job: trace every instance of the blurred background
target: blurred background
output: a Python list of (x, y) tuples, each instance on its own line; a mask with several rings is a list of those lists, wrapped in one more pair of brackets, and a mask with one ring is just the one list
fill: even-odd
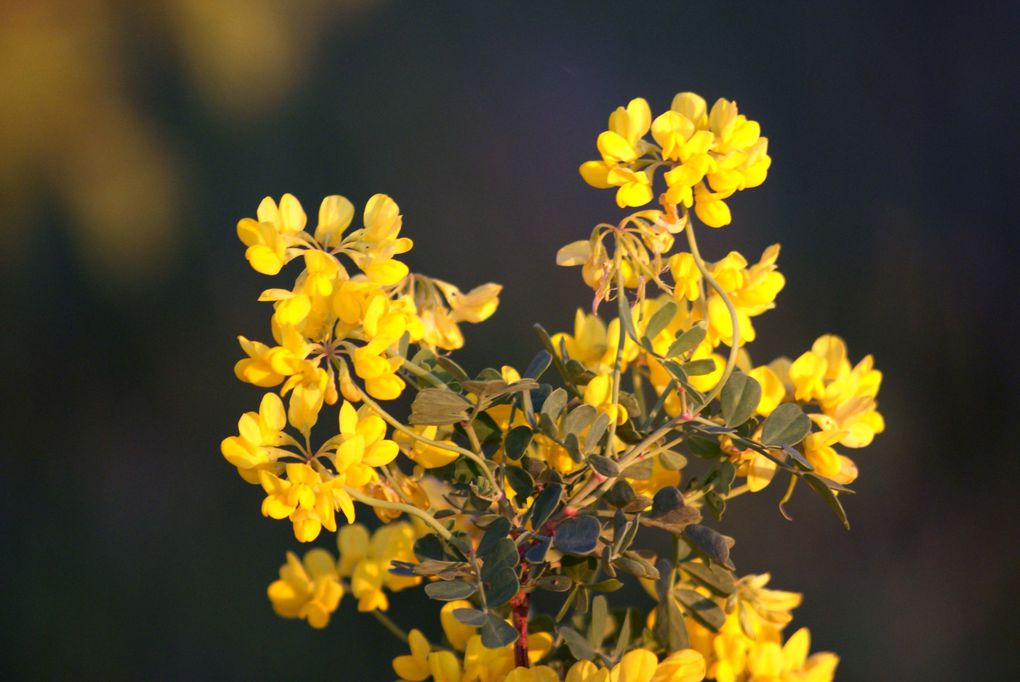
[[(739, 540), (733, 556), (741, 572), (772, 571), (773, 586), (806, 593), (796, 623), (811, 627), (814, 649), (839, 652), (841, 680), (1017, 679), (1017, 447), (1009, 422), (1017, 413), (1017, 193), (1020, 5), (1012, 3), (742, 3), (555, 4), (206, 0), (8, 0), (0, 4), (0, 268), (3, 374), (0, 574), (4, 588), (0, 677), (7, 679), (393, 679), (388, 660), (404, 648), (346, 600), (326, 632), (274, 616), (264, 592), (294, 541), (288, 525), (261, 518), (259, 492), (243, 483), (217, 450), (261, 393), (233, 379), (237, 334), (268, 339), (268, 307), (254, 300), (268, 281), (248, 268), (233, 226), (266, 196), (294, 192), (313, 215), (322, 196), (341, 192), (360, 206), (375, 191), (391, 194), (404, 211), (412, 268), (470, 287), (489, 280), (506, 284), (501, 309), (488, 323), (466, 329), (468, 344), (456, 359), (471, 370), (502, 362), (522, 368), (538, 347), (530, 323), (564, 331), (590, 298), (576, 271), (555, 268), (554, 251), (618, 212), (610, 193), (585, 187), (577, 172), (614, 107), (642, 95), (661, 111), (681, 89), (734, 99), (768, 134), (774, 163), (764, 187), (733, 199), (735, 225), (701, 236), (709, 260), (735, 247), (751, 256), (778, 240), (787, 283), (776, 310), (759, 319), (753, 358), (798, 355), (823, 331), (844, 335), (854, 361), (870, 351), (886, 375), (879, 401), (889, 429), (856, 458), (863, 473), (848, 507), (854, 530), (846, 533), (820, 501), (800, 493), (787, 523), (774, 508), (779, 488), (734, 505), (721, 527)], [(403, 593), (393, 599), (401, 621), (412, 626), (434, 619), (420, 595)]]

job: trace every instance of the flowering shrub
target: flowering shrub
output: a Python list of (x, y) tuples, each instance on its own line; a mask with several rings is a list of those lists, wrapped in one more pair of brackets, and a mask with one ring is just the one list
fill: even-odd
[[(234, 366), (238, 379), (266, 389), (257, 412), (246, 412), (220, 449), (245, 482), (262, 487), (262, 515), (291, 523), (298, 542), (313, 542), (325, 531), (337, 533), (338, 555), (317, 546), (300, 558), (292, 552), (267, 592), (277, 614), (323, 629), (347, 593), (409, 647), (392, 664), (404, 681), (718, 682), (832, 679), (839, 658), (830, 653), (809, 654), (810, 634), (803, 628), (783, 637), (801, 595), (767, 588), (769, 575), (738, 575), (730, 554), (735, 541), (710, 527), (734, 498), (765, 489), (777, 476), (785, 486), (780, 512), (799, 483), (820, 496), (848, 526), (842, 503), (859, 471), (838, 449), (865, 447), (884, 426), (875, 401), (882, 377), (869, 355), (853, 365), (842, 338), (825, 334), (796, 358), (753, 364), (745, 347), (756, 335), (753, 319), (771, 309), (786, 280), (777, 269), (779, 245), (769, 247), (754, 264), (735, 250), (714, 263), (703, 260), (695, 237), (696, 223), (719, 228), (731, 222), (730, 196), (763, 183), (771, 161), (759, 127), (723, 98), (710, 107), (693, 93), (682, 93), (655, 119), (643, 98), (617, 109), (596, 141), (601, 159), (583, 163), (579, 173), (593, 187), (615, 188), (618, 206), (641, 208), (616, 223), (599, 223), (587, 239), (563, 246), (556, 258), (562, 266), (577, 266), (594, 295), (590, 313), (578, 310), (571, 331), (551, 335), (536, 325), (542, 348), (522, 372), (508, 365), (469, 373), (449, 356), (464, 344), (460, 324), (484, 322), (496, 309), (501, 286), (489, 283), (464, 292), (453, 284), (411, 272), (397, 257), (411, 249), (396, 202), (381, 193), (369, 199), (354, 230), (355, 206), (339, 195), (323, 199), (314, 231), (296, 197), (267, 198), (236, 228), (254, 270), (275, 276), (294, 260), (302, 265), (292, 288), (267, 288), (259, 300), (272, 302), (271, 344), (239, 338), (245, 357)], [(392, 593), (419, 585), (439, 603), (444, 642), (429, 642), (417, 628), (407, 633), (386, 615)], [(637, 580), (656, 603), (651, 610), (607, 600), (627, 580)], [(559, 611), (540, 615), (531, 604), (536, 591), (549, 592)], [(413, 393), (409, 416), (401, 418), (383, 403)], [(365, 506), (383, 523), (372, 533), (358, 521)], [(647, 537), (658, 532), (667, 551), (653, 551)], [(596, 314), (603, 304), (616, 309), (608, 323)], [(659, 170), (666, 188), (653, 201)]]

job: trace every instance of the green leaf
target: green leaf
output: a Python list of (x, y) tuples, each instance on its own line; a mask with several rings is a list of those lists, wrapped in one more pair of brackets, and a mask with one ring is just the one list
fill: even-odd
[(447, 372), (457, 381), (462, 383), (469, 380), (469, 376), (465, 370), (458, 364), (448, 357), (439, 355), (435, 357), (436, 363)]
[(557, 527), (554, 539), (554, 546), (565, 554), (584, 555), (589, 554), (595, 550), (601, 530), (601, 525), (595, 517), (589, 516), (578, 516), (566, 520)]
[(621, 508), (626, 506), (636, 498), (636, 494), (629, 482), (623, 479), (617, 479), (609, 489), (602, 497), (607, 503), (614, 507)]
[(542, 406), (541, 414), (549, 417), (550, 421), (554, 423), (559, 419), (560, 415), (565, 408), (568, 396), (565, 390), (561, 388), (557, 388), (546, 398)]
[(586, 638), (576, 631), (567, 626), (562, 626), (558, 630), (574, 658), (580, 660), (593, 660), (596, 654)]
[(502, 567), (495, 571), (490, 577), (490, 586), (486, 591), (486, 599), (489, 607), (497, 607), (506, 603), (517, 594), (520, 588), (518, 577), (514, 569), (507, 567)]
[(521, 376), (524, 378), (538, 379), (548, 368), (552, 361), (552, 356), (547, 350), (540, 350), (533, 358)]
[(693, 580), (707, 588), (718, 596), (727, 597), (735, 591), (736, 587), (733, 573), (719, 566), (692, 562), (685, 562), (680, 564), (680, 568), (689, 575)]
[(488, 618), (486, 612), (472, 608), (457, 608), (452, 613), (455, 619), (464, 624), (473, 627), (482, 627)]
[(569, 590), (573, 585), (573, 580), (567, 576), (559, 574), (550, 574), (540, 577), (536, 584), (539, 588), (547, 591), (558, 592), (563, 592)]
[(618, 661), (627, 650), (632, 636), (632, 631), (630, 619), (631, 615), (630, 609), (627, 609), (620, 629), (616, 646), (613, 652), (613, 660)]
[(667, 357), (673, 358), (681, 354), (695, 349), (704, 339), (706, 335), (706, 329), (701, 323), (681, 333), (671, 345), (667, 352)]
[(729, 426), (736, 426), (745, 422), (753, 415), (761, 397), (761, 386), (755, 379), (739, 371), (734, 371), (720, 393), (720, 399), (722, 412), (725, 422)]
[(845, 529), (849, 530), (850, 526), (848, 518), (844, 509), (838, 498), (832, 489), (826, 484), (826, 480), (814, 474), (806, 473), (802, 475), (803, 480), (817, 493), (821, 496), (837, 515)]
[(692, 524), (685, 529), (683, 536), (692, 546), (713, 561), (733, 571), (734, 567), (730, 559), (730, 547), (733, 540), (706, 526), (698, 524)]
[(518, 460), (525, 454), (533, 436), (533, 432), (527, 425), (521, 425), (513, 428), (507, 432), (504, 443), (504, 452), (509, 459)]
[(587, 461), (594, 471), (608, 478), (618, 476), (620, 472), (619, 464), (614, 459), (600, 455), (594, 454), (589, 456)]
[(654, 464), (652, 459), (645, 459), (630, 465), (624, 470), (622, 474), (626, 478), (638, 480), (647, 480), (652, 477), (654, 470)]
[(459, 394), (447, 389), (437, 388), (428, 388), (420, 390), (411, 405), (411, 414), (408, 423), (418, 425), (445, 425), (454, 424), (469, 419), (468, 410), (471, 406), (469, 402)]
[(654, 580), (658, 580), (660, 576), (658, 569), (649, 561), (634, 551), (626, 551), (623, 556), (616, 558), (613, 562), (614, 567), (624, 572), (639, 578), (644, 578)]
[(680, 509), (684, 508), (685, 504), (684, 498), (680, 490), (674, 486), (665, 486), (655, 493), (652, 504), (651, 517), (656, 518), (663, 517), (673, 513)]
[(552, 540), (545, 538), (540, 540), (529, 548), (528, 549), (525, 554), (524, 559), (531, 563), (543, 563), (550, 546)]
[(660, 332), (668, 326), (675, 316), (679, 307), (672, 301), (668, 301), (662, 305), (650, 319), (646, 328), (645, 337), (650, 340), (655, 338)]
[(619, 304), (621, 311), (619, 316), (627, 335), (636, 343), (640, 344), (640, 339), (637, 334), (633, 321), (633, 316), (629, 302), (624, 291), (618, 291), (617, 295), (619, 298)]
[(673, 594), (682, 605), (689, 616), (711, 630), (718, 631), (725, 621), (725, 615), (721, 608), (712, 600), (691, 589), (674, 589)]
[(666, 469), (674, 471), (678, 471), (684, 469), (687, 465), (687, 458), (680, 453), (672, 450), (667, 450), (659, 453), (658, 457), (661, 465)]
[(481, 637), (483, 645), (487, 648), (498, 649), (513, 643), (517, 640), (519, 634), (516, 629), (499, 616), (489, 613), (481, 630)]
[(506, 538), (502, 538), (496, 541), (495, 545), (484, 559), (484, 561), (481, 572), (481, 578), (487, 582), (491, 580), (492, 576), (504, 567), (515, 568), (519, 562), (519, 553), (513, 540)]
[(477, 554), (483, 557), (487, 556), (491, 551), (495, 549), (499, 541), (507, 537), (511, 526), (510, 522), (507, 518), (500, 516), (487, 526), (477, 548)]
[(466, 582), (457, 580), (455, 581), (442, 581), (432, 582), (425, 585), (425, 591), (429, 598), (441, 601), (452, 601), (466, 598), (474, 594), (477, 589), (476, 585)]
[(711, 358), (703, 358), (686, 363), (682, 366), (684, 373), (688, 376), (695, 376), (711, 374), (716, 368), (715, 360)]
[(598, 414), (598, 412), (594, 406), (587, 404), (581, 404), (570, 412), (564, 419), (562, 425), (562, 429), (565, 434), (575, 434), (579, 436), (581, 431), (590, 424), (591, 424)]
[(624, 584), (623, 582), (615, 578), (608, 578), (595, 583), (587, 584), (586, 587), (593, 592), (600, 593), (609, 593), (614, 592), (622, 588)]
[(603, 412), (599, 414), (591, 425), (584, 439), (585, 451), (590, 452), (596, 449), (600, 440), (606, 432), (609, 424), (609, 415)]
[(608, 616), (608, 604), (606, 598), (600, 595), (594, 598), (592, 602), (591, 613), (591, 617), (589, 625), (587, 641), (593, 649), (598, 649), (601, 645), (604, 638)]
[(436, 534), (427, 534), (416, 540), (413, 546), (413, 551), (416, 557), (419, 561), (432, 560), (442, 561), (448, 558), (442, 541)]
[(801, 441), (811, 430), (811, 421), (799, 406), (794, 403), (785, 403), (776, 408), (766, 419), (763, 423), (761, 441), (765, 446), (792, 446)]
[(669, 651), (678, 651), (689, 647), (689, 640), (682, 613), (675, 599), (667, 594), (656, 608), (656, 620), (653, 633), (657, 640)]
[(505, 472), (509, 485), (518, 496), (529, 497), (533, 493), (535, 483), (533, 478), (524, 468), (517, 466), (506, 466)]
[(560, 484), (549, 484), (538, 495), (535, 499), (532, 505), (532, 514), (531, 523), (534, 530), (539, 531), (543, 525), (557, 508), (563, 493), (563, 486)]

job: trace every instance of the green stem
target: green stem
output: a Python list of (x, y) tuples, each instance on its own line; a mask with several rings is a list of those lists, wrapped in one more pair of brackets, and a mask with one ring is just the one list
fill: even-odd
[(614, 362), (612, 377), (612, 393), (611, 398), (616, 412), (610, 421), (608, 437), (604, 456), (611, 457), (615, 456), (615, 449), (614, 442), (619, 412), (619, 398), (623, 350), (626, 342), (626, 327), (623, 320), (626, 310), (624, 303), (625, 290), (621, 264), (622, 259), (620, 239), (617, 237), (614, 253), (617, 287), (619, 328), (618, 341)]
[(433, 528), (443, 538), (448, 541), (452, 540), (452, 533), (438, 521), (425, 511), (411, 505), (377, 499), (366, 495), (355, 488), (348, 486), (344, 486), (344, 490), (353, 499), (369, 506), (401, 512), (418, 517)]
[(379, 623), (383, 625), (383, 627), (400, 640), (406, 644), (408, 641), (408, 634), (391, 619), (379, 610), (375, 608), (371, 613)]
[[(700, 254), (693, 228), (693, 222), (687, 216), (685, 229), (690, 249), (702, 277), (721, 298), (726, 306), (731, 322), (731, 334), (729, 355), (721, 377), (714, 387), (706, 394), (703, 404), (697, 409), (700, 411), (718, 396), (735, 367), (739, 348), (739, 323), (737, 314), (734, 304), (728, 295), (709, 272)], [(707, 299), (705, 299), (705, 320), (708, 325)]]
[(425, 380), (434, 386), (440, 388), (448, 388), (446, 384), (437, 377), (423, 368), (415, 364), (406, 358), (403, 358), (403, 363), (402, 367), (416, 376)]

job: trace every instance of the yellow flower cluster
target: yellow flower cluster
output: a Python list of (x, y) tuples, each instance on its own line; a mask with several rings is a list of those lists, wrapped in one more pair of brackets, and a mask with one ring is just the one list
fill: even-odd
[[(278, 275), (290, 262), (302, 266), (292, 286), (264, 290), (259, 300), (273, 303), (270, 344), (239, 337), (245, 356), (234, 366), (237, 378), (270, 391), (221, 444), (221, 453), (245, 481), (263, 488), (262, 515), (291, 522), (296, 539), (309, 543), (325, 531), (337, 533), (338, 557), (316, 548), (299, 557), (291, 552), (267, 592), (276, 613), (324, 628), (346, 593), (409, 647), (391, 663), (402, 682), (831, 682), (839, 659), (833, 653), (811, 653), (807, 629), (783, 636), (802, 595), (768, 588), (769, 574), (737, 577), (729, 554), (734, 540), (718, 533), (701, 512), (720, 518), (730, 499), (766, 488), (779, 471), (790, 477), (783, 506), (801, 478), (848, 524), (840, 497), (857, 475), (856, 464), (835, 447), (865, 447), (885, 426), (876, 404), (882, 376), (870, 355), (852, 365), (843, 339), (825, 334), (798, 358), (754, 366), (746, 348), (756, 339), (755, 318), (772, 308), (786, 281), (777, 268), (780, 245), (768, 246), (755, 262), (736, 251), (706, 263), (697, 244), (695, 215), (712, 228), (730, 223), (729, 196), (764, 182), (771, 161), (759, 127), (723, 98), (710, 107), (694, 93), (680, 93), (657, 118), (643, 98), (615, 110), (597, 143), (601, 157), (579, 168), (587, 183), (616, 190), (617, 204), (641, 209), (559, 249), (557, 264), (580, 267), (583, 280), (595, 292), (590, 312), (577, 310), (572, 331), (550, 335), (537, 326), (543, 347), (522, 375), (509, 365), (470, 374), (445, 353), (465, 345), (460, 324), (485, 321), (498, 307), (501, 286), (490, 283), (465, 291), (448, 282), (412, 272), (397, 258), (411, 249), (397, 203), (381, 193), (369, 198), (356, 229), (354, 204), (339, 195), (323, 199), (314, 230), (296, 197), (268, 198), (236, 226), (249, 263), (259, 274)], [(439, 615), (445, 642), (434, 646), (417, 628), (406, 632), (386, 615), (393, 592), (424, 583), (427, 596), (444, 604)], [(617, 589), (626, 575), (635, 576), (658, 602), (637, 639), (629, 629), (634, 609), (622, 621), (598, 592)], [(640, 526), (662, 528), (676, 536), (676, 552), (659, 558), (638, 543)], [(535, 590), (570, 590), (555, 621), (532, 615)], [(400, 398), (408, 387), (417, 391), (405, 421), (378, 402)], [(383, 525), (373, 533), (355, 521), (355, 501), (372, 507)], [(339, 415), (324, 438), (312, 436), (333, 404)], [(598, 307), (614, 301), (615, 316), (603, 321)], [(666, 183), (662, 192), (652, 190), (659, 169)], [(700, 459), (697, 474), (690, 475), (688, 456)], [(348, 521), (338, 530), (337, 511)]]
[[(408, 638), (410, 654), (399, 656), (393, 660), (393, 669), (402, 680), (408, 682), (422, 682), (430, 679), (436, 682), (503, 682), (514, 668), (514, 652), (513, 645), (496, 648), (485, 648), (475, 628), (459, 622), (453, 615), (453, 610), (473, 607), (469, 601), (455, 600), (445, 604), (440, 611), (440, 621), (447, 640), (453, 651), (432, 648), (420, 630), (412, 630)], [(535, 664), (552, 649), (553, 639), (548, 633), (533, 633), (529, 639), (529, 660)]]
[[(529, 637), (529, 667), (515, 667), (513, 645), (492, 649), (485, 648), (474, 628), (461, 623), (452, 616), (454, 610), (471, 607), (470, 602), (459, 600), (447, 603), (441, 610), (440, 619), (444, 633), (452, 650), (433, 647), (419, 630), (411, 630), (408, 639), (410, 653), (396, 657), (393, 661), (393, 669), (403, 682), (532, 682), (561, 682), (561, 676), (549, 665), (537, 665), (552, 648), (554, 638), (547, 632), (532, 633)], [(674, 652), (661, 661), (653, 652), (645, 649), (636, 649), (625, 654), (616, 665), (607, 668), (588, 661), (580, 661), (570, 666), (564, 679), (568, 682), (699, 682), (705, 678), (706, 662), (701, 653), (691, 649)]]
[(399, 575), (389, 571), (392, 561), (414, 562), (413, 544), (417, 536), (414, 528), (408, 521), (386, 524), (370, 534), (366, 527), (360, 524), (347, 525), (339, 531), (337, 539), (340, 555), (338, 572), (340, 576), (350, 580), (350, 590), (353, 596), (358, 599), (358, 610), (364, 612), (378, 609), (384, 611), (388, 610), (389, 604), (386, 590), (397, 592), (421, 583), (421, 577)]
[(269, 585), (267, 593), (275, 612), (282, 617), (304, 619), (313, 627), (319, 629), (326, 627), (333, 612), (337, 609), (344, 592), (335, 560), (326, 550), (318, 548), (309, 551), (301, 561), (294, 553), (288, 551), (286, 563), (279, 570), (280, 579)]
[[(341, 392), (350, 400), (358, 401), (358, 391), (339, 352), (346, 349), (356, 376), (363, 380), (368, 395), (386, 401), (398, 397), (406, 385), (397, 373), (403, 361), (393, 350), (404, 335), (411, 341), (449, 349), (462, 341), (457, 322), (480, 322), (496, 311), (500, 286), (488, 283), (465, 294), (449, 283), (409, 275), (407, 266), (394, 258), (412, 249), (412, 240), (399, 236), (403, 221), (396, 203), (389, 197), (378, 193), (368, 200), (363, 215), (364, 227), (345, 234), (354, 217), (354, 206), (344, 197), (333, 195), (323, 200), (313, 237), (305, 231), (307, 218), (297, 199), (287, 193), (278, 205), (268, 196), (259, 206), (257, 219), (245, 218), (238, 223), (238, 236), (247, 245), (246, 258), (259, 273), (275, 276), (287, 262), (303, 256), (304, 266), (292, 289), (268, 289), (259, 299), (274, 302), (272, 326), (276, 347), (240, 338), (246, 357), (234, 368), (239, 379), (267, 388), (284, 383), (281, 394), (292, 392), (290, 414), (298, 430), (310, 429), (323, 402), (331, 405), (337, 398), (333, 367), (320, 368), (322, 359), (338, 360)], [(436, 296), (419, 296), (412, 290), (416, 281), (428, 281), (441, 288), (448, 304), (444, 305)], [(361, 273), (351, 275), (341, 256)]]
[[(380, 400), (396, 399), (406, 386), (399, 372), (405, 361), (398, 348), (402, 338), (425, 346), (449, 348), (462, 343), (458, 322), (479, 322), (490, 316), (498, 305), (499, 285), (485, 284), (465, 294), (451, 284), (408, 273), (408, 267), (394, 257), (410, 250), (412, 241), (400, 235), (403, 220), (396, 202), (381, 193), (369, 198), (363, 213), (363, 227), (347, 232), (355, 216), (354, 206), (341, 195), (323, 199), (313, 234), (306, 232), (307, 216), (295, 196), (286, 193), (278, 204), (268, 196), (259, 205), (256, 218), (241, 219), (236, 233), (247, 248), (245, 256), (256, 272), (275, 276), (290, 261), (301, 260), (304, 266), (291, 289), (272, 288), (263, 292), (259, 300), (273, 302), (271, 327), (276, 346), (238, 337), (246, 356), (234, 365), (237, 378), (265, 389), (280, 386), (280, 392), (265, 394), (258, 413), (245, 413), (238, 422), (239, 435), (224, 439), (220, 451), (247, 482), (260, 484), (267, 495), (261, 508), (265, 516), (290, 519), (300, 542), (315, 540), (323, 528), (336, 531), (335, 510), (353, 522), (354, 510), (350, 489), (378, 488), (376, 468), (388, 465), (398, 455), (398, 444), (386, 438), (386, 423), (366, 406), (353, 407), (367, 395)], [(324, 406), (336, 404), (342, 395), (338, 433), (313, 452), (309, 438)], [(299, 441), (284, 431), (288, 424), (303, 436)], [(445, 303), (436, 295), (423, 295), (426, 289), (442, 292)], [(280, 396), (289, 399), (286, 411)]]
[(350, 593), (358, 600), (358, 611), (388, 610), (388, 600), (384, 590), (395, 592), (421, 583), (421, 577), (395, 575), (388, 570), (392, 561), (412, 561), (415, 532), (410, 523), (402, 522), (383, 526), (373, 534), (360, 524), (349, 525), (338, 533), (339, 562), (325, 549), (316, 548), (307, 552), (302, 561), (292, 552), (287, 552), (287, 561), (280, 569), (280, 578), (269, 585), (267, 594), (276, 613), (282, 617), (303, 619), (316, 629), (325, 628), (345, 593)]
[[(652, 202), (654, 175), (662, 167), (667, 187), (664, 198), (668, 203), (694, 209), (699, 219), (708, 226), (721, 227), (731, 222), (731, 214), (725, 200), (740, 190), (756, 187), (764, 182), (771, 162), (768, 152), (768, 139), (761, 136), (760, 124), (739, 113), (735, 102), (719, 98), (709, 111), (705, 99), (693, 93), (686, 92), (675, 95), (670, 109), (653, 119), (648, 102), (642, 98), (631, 99), (626, 108), (618, 107), (609, 117), (608, 129), (597, 137), (597, 147), (602, 159), (585, 162), (580, 168), (581, 175), (588, 184), (598, 188), (616, 188), (616, 202), (621, 207), (639, 207)], [(650, 130), (653, 141), (645, 139)]]
[(810, 635), (806, 628), (801, 628), (783, 643), (782, 630), (792, 619), (791, 610), (800, 605), (803, 596), (793, 592), (765, 589), (771, 576), (764, 574), (746, 576), (737, 581), (736, 592), (720, 605), (727, 611), (725, 621), (716, 633), (691, 618), (685, 619), (692, 647), (702, 654), (707, 664), (707, 677), (718, 682), (831, 682), (839, 659), (835, 654), (825, 652), (809, 655)]
[[(857, 478), (858, 470), (854, 460), (835, 451), (835, 445), (853, 448), (865, 448), (884, 427), (884, 419), (877, 409), (877, 396), (883, 375), (874, 366), (873, 356), (869, 355), (852, 367), (849, 361), (846, 343), (841, 337), (829, 334), (817, 338), (810, 349), (792, 362), (785, 358), (780, 358), (767, 365), (751, 368), (745, 357), (739, 367), (761, 384), (763, 390), (755, 413), (766, 417), (783, 402), (795, 402), (816, 407), (820, 412), (808, 414), (817, 430), (807, 435), (803, 442), (804, 455), (818, 474), (841, 484), (851, 483)], [(738, 474), (746, 476), (750, 490), (755, 492), (767, 486), (776, 471), (775, 463), (757, 452), (731, 450), (738, 463)]]

